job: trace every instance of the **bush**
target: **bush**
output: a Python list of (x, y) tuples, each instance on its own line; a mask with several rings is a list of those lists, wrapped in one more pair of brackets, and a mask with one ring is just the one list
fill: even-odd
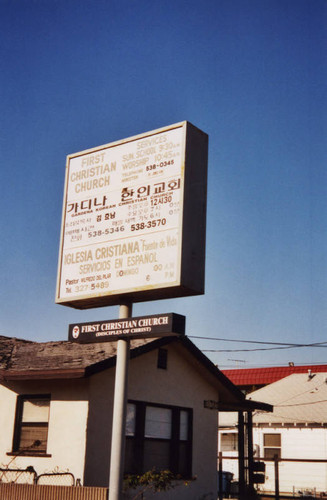
[(167, 470), (161, 471), (157, 471), (154, 469), (141, 475), (129, 475), (125, 476), (124, 483), (124, 491), (131, 489), (135, 489), (140, 488), (136, 495), (132, 498), (135, 500), (138, 498), (143, 498), (144, 493), (149, 490), (151, 490), (154, 492), (166, 491), (174, 487), (173, 481), (179, 478)]

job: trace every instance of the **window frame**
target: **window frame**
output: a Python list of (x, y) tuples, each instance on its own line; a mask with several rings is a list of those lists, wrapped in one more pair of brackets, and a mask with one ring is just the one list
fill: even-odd
[[(274, 460), (274, 455), (277, 455), (278, 459), (281, 459), (282, 441), (282, 434), (280, 433), (263, 433), (263, 443), (264, 459), (267, 460)], [(268, 437), (269, 436), (274, 436), (274, 437), (278, 436), (279, 438), (279, 445), (270, 445), (265, 444), (266, 437)], [(271, 450), (275, 450), (275, 454), (274, 452), (272, 456), (270, 452)], [(266, 451), (268, 451), (268, 455), (267, 456)]]
[[(233, 452), (238, 452), (238, 432), (235, 431), (229, 432), (222, 431), (220, 434), (220, 451), (224, 453)], [(228, 443), (224, 443), (226, 437), (228, 437), (229, 438)], [(226, 445), (228, 444), (229, 446)]]
[[(6, 455), (23, 456), (51, 457), (51, 454), (47, 454), (48, 438), (48, 433), (50, 417), (51, 394), (23, 394), (17, 396), (15, 421), (12, 448), (12, 452)], [(31, 400), (48, 400), (49, 404), (49, 415), (47, 421), (33, 422), (23, 422), (23, 416), (24, 402)], [(46, 428), (46, 440), (45, 449), (38, 450), (37, 448), (25, 449), (20, 447), (20, 442), (22, 433), (22, 429), (28, 427), (32, 428), (35, 427), (42, 427)]]
[[(147, 472), (144, 468), (145, 443), (150, 441), (155, 442), (169, 442), (169, 466), (168, 470), (184, 479), (192, 477), (192, 464), (193, 418), (193, 409), (184, 407), (133, 400), (128, 400), (128, 403), (135, 405), (135, 428), (134, 435), (125, 435), (126, 440), (125, 449), (130, 446), (133, 457), (134, 469), (127, 470), (128, 465), (125, 461), (125, 474), (141, 474)], [(171, 410), (172, 414), (171, 431), (171, 435), (170, 439), (160, 438), (145, 437), (145, 430), (146, 408), (151, 407), (167, 409)], [(186, 439), (181, 439), (181, 412), (187, 412), (187, 435)], [(181, 473), (179, 463), (181, 454), (180, 449), (185, 442), (186, 452), (186, 461), (184, 467), (186, 473)]]

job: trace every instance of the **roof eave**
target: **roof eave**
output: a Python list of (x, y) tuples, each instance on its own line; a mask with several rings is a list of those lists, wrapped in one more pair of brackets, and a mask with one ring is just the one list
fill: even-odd
[(238, 401), (234, 403), (228, 403), (218, 402), (217, 407), (218, 411), (225, 411), (232, 412), (241, 411), (252, 412), (256, 410), (267, 412), (273, 412), (273, 406), (266, 403), (255, 401), (243, 400), (245, 401)]
[(72, 379), (81, 378), (85, 377), (85, 369), (84, 368), (80, 369), (69, 369), (47, 370), (0, 370), (0, 380), (3, 381), (38, 380), (47, 380), (68, 379)]

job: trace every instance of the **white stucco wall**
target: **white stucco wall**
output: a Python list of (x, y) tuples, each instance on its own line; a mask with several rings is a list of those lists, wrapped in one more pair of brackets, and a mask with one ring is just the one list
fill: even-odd
[(170, 344), (168, 348), (168, 365), (167, 370), (157, 369), (157, 351), (152, 351), (144, 356), (131, 361), (129, 383), (129, 398), (149, 402), (153, 402), (193, 408), (193, 450), (192, 475), (197, 479), (190, 481), (186, 487), (182, 482), (167, 494), (155, 494), (155, 499), (166, 498), (180, 500), (196, 500), (202, 498), (208, 500), (217, 498), (217, 411), (204, 409), (204, 400), (217, 400), (219, 396), (216, 389), (211, 385), (194, 369), (195, 365), (190, 363), (178, 353), (174, 345)]
[[(51, 394), (48, 441), (47, 452), (50, 457), (17, 457), (10, 467), (25, 468), (31, 464), (39, 474), (55, 470), (72, 472), (76, 478), (81, 478), (84, 485), (109, 486), (110, 455), (114, 382), (114, 369), (109, 369), (85, 379), (37, 382), (39, 381), (12, 382), (0, 384), (0, 464), (7, 465), (12, 458), (6, 454), (12, 450), (17, 394)], [(168, 351), (168, 370), (157, 369), (157, 349), (130, 361), (128, 399), (189, 408), (193, 409), (193, 428), (192, 479), (186, 487), (182, 480), (167, 494), (156, 494), (155, 499), (166, 498), (174, 500), (217, 500), (217, 411), (204, 409), (204, 400), (219, 400), (218, 390), (203, 373), (203, 367), (187, 359), (174, 345), (170, 344), (166, 347)]]
[[(163, 498), (175, 500), (197, 500), (201, 498), (208, 500), (217, 500), (217, 470), (216, 466), (217, 450), (217, 412), (203, 408), (204, 400), (209, 399), (218, 400), (217, 390), (182, 356), (176, 350), (173, 345), (168, 345), (168, 370), (157, 369), (157, 349), (130, 361), (129, 374), (128, 399), (184, 407), (193, 409), (193, 460), (192, 475), (197, 478), (189, 482), (186, 487), (182, 481), (177, 484), (175, 488), (164, 494), (156, 493), (154, 498), (158, 499)], [(114, 370), (107, 370), (91, 377), (90, 382), (90, 412), (86, 464), (85, 484), (104, 486), (108, 485), (109, 477), (110, 436), (112, 421), (112, 401), (114, 382)], [(151, 499), (151, 494), (147, 493), (147, 498)], [(132, 495), (125, 494), (126, 499)]]
[[(68, 471), (74, 474), (75, 478), (83, 478), (86, 437), (86, 426), (88, 411), (88, 401), (85, 381), (76, 381), (20, 382), (14, 382), (0, 385), (0, 399), (1, 403), (0, 420), (0, 465), (5, 466), (10, 463), (11, 468), (25, 468), (32, 464), (38, 475), (56, 470), (61, 472)], [(19, 456), (15, 458), (6, 454), (12, 450), (17, 394), (51, 394), (47, 453), (50, 457)]]
[(17, 394), (15, 391), (11, 390), (0, 384), (0, 400), (1, 404), (0, 419), (0, 466), (3, 467), (7, 464), (13, 459), (5, 454), (12, 451), (13, 436), (14, 428), (14, 420), (16, 408), (16, 402)]

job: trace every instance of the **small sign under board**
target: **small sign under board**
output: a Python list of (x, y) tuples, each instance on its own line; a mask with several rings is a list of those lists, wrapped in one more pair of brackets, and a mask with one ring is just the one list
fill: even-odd
[(150, 338), (179, 335), (185, 334), (185, 316), (173, 313), (163, 314), (102, 321), (70, 324), (69, 327), (68, 340), (74, 342), (87, 343), (109, 341), (115, 341), (121, 338), (129, 338), (133, 339), (144, 338)]

